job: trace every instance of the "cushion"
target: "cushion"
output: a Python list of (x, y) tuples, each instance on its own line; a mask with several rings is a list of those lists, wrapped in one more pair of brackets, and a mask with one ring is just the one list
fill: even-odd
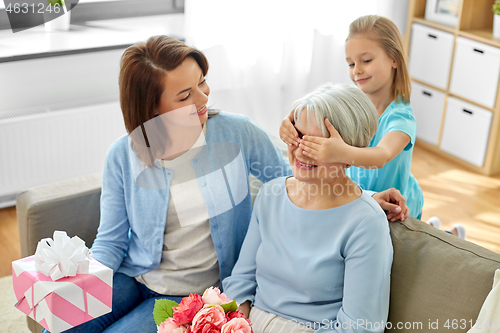
[(100, 173), (90, 175), (30, 188), (22, 191), (17, 196), (16, 208), (21, 248), (21, 256), (25, 257), (34, 254), (38, 243), (42, 238), (53, 237), (54, 230), (67, 231), (69, 237), (77, 235), (86, 242), (86, 246), (90, 248), (96, 235), (100, 216), (99, 205), (101, 188)]
[(439, 325), (433, 331), (467, 332), (475, 322), (485, 299), (492, 288), (495, 270), (500, 268), (500, 255), (475, 244), (439, 230), (423, 222), (413, 218), (409, 218), (402, 222), (390, 224), (391, 233), (394, 250), (394, 257), (391, 276), (391, 294), (389, 320), (393, 325), (393, 329), (397, 330), (396, 323), (407, 324), (406, 331), (417, 330), (416, 325), (409, 330), (410, 325), (421, 323), (421, 331), (429, 331), (429, 325)]

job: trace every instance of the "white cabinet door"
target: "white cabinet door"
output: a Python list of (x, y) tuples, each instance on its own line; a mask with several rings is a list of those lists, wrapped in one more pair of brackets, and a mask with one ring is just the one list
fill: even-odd
[(500, 49), (461, 37), (458, 37), (451, 81), (450, 86), (450, 92), (491, 108), (493, 108), (495, 103), (500, 71)]
[(450, 97), (448, 102), (441, 145), (442, 150), (458, 157), (477, 166), (482, 167), (487, 150), (489, 134), (492, 120), (492, 113), (488, 111), (471, 104), (452, 97)]
[(412, 77), (424, 82), (443, 89), (447, 89), (447, 85), (451, 62), (454, 38), (453, 34), (424, 26), (415, 22), (412, 26), (412, 35), (410, 49), (410, 72)]
[(420, 139), (437, 146), (439, 137), (439, 131), (440, 131), (445, 98), (445, 94), (417, 83), (413, 82), (412, 84), (411, 101), (411, 105), (413, 109), (417, 126), (417, 137)]

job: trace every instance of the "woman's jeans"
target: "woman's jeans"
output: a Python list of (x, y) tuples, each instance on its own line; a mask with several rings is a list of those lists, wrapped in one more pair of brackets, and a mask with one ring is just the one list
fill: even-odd
[[(156, 298), (157, 299), (167, 298), (178, 303), (182, 300), (182, 297), (161, 295), (151, 290), (131, 277), (120, 273), (115, 273), (113, 279), (112, 312), (104, 315), (65, 331), (69, 333), (98, 333), (102, 332), (111, 333), (115, 332), (140, 333), (157, 333), (157, 328), (153, 316), (153, 311)], [(43, 333), (49, 333), (44, 328)]]

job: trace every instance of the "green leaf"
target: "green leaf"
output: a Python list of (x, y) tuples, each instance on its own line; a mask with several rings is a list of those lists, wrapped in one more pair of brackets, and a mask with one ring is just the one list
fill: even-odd
[(153, 314), (156, 325), (160, 326), (159, 325), (168, 318), (173, 316), (173, 307), (178, 306), (178, 305), (179, 304), (174, 301), (166, 299), (160, 299), (155, 301), (155, 304)]
[(47, 0), (48, 4), (54, 6), (57, 4), (61, 5), (59, 6), (64, 6), (65, 4), (64, 5), (64, 0)]
[(238, 309), (238, 305), (237, 305), (236, 301), (233, 300), (231, 303), (221, 304), (220, 306), (224, 309), (225, 313), (233, 311), (236, 311)]
[(500, 1), (496, 0), (494, 4), (492, 9), (494, 14), (500, 15)]

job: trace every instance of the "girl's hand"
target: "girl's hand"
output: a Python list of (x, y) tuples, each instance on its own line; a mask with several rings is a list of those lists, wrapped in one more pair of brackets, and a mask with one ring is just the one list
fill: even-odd
[(298, 146), (299, 144), (298, 134), (293, 124), (294, 119), (293, 116), (294, 112), (292, 111), (288, 116), (284, 118), (280, 127), (280, 136), (281, 140), (289, 146), (293, 145)]
[(409, 208), (406, 204), (406, 200), (400, 192), (400, 191), (394, 188), (389, 189), (381, 192), (375, 193), (372, 197), (378, 202), (381, 207), (387, 214), (387, 219), (392, 222), (399, 220), (403, 221), (405, 219), (409, 216)]
[(316, 161), (324, 163), (349, 163), (349, 161), (345, 161), (346, 157), (346, 152), (349, 146), (345, 143), (338, 132), (326, 117), (325, 120), (325, 124), (330, 134), (330, 138), (319, 137), (315, 136), (304, 136), (300, 143), (299, 147), (303, 149), (303, 154), (308, 157)]

